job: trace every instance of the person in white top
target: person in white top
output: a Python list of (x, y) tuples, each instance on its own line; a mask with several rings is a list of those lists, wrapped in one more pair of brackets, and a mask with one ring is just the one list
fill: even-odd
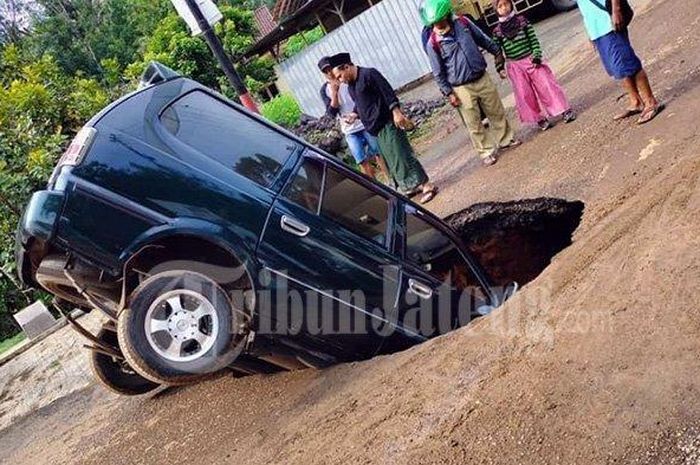
[(321, 87), (320, 94), (326, 108), (326, 114), (337, 118), (340, 122), (341, 130), (345, 137), (351, 153), (363, 174), (376, 178), (376, 173), (372, 162), (375, 162), (387, 180), (391, 182), (386, 164), (381, 155), (377, 138), (366, 131), (355, 110), (355, 104), (350, 95), (347, 84), (339, 82), (333, 75), (328, 57), (323, 57), (318, 64), (319, 69), (324, 75), (327, 82)]

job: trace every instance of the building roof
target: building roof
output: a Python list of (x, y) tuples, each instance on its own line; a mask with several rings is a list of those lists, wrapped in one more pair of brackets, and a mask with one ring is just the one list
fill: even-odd
[(272, 15), (277, 22), (293, 14), (310, 0), (277, 0), (277, 1), (272, 10)]
[(294, 11), (287, 16), (277, 19), (278, 23), (276, 27), (259, 39), (248, 51), (244, 53), (244, 57), (249, 57), (261, 54), (267, 52), (279, 43), (295, 35), (301, 30), (311, 29), (316, 26), (318, 22), (314, 14), (318, 10), (325, 7), (333, 1), (331, 0), (279, 0), (272, 11), (273, 18), (278, 18), (276, 11), (287, 11)]
[(265, 36), (274, 30), (277, 25), (277, 21), (274, 18), (270, 10), (267, 6), (263, 6), (258, 8), (254, 11), (254, 15), (256, 23), (258, 27), (259, 33), (258, 39)]

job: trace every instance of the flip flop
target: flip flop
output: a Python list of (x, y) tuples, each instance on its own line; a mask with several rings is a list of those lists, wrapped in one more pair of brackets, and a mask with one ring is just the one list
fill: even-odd
[(507, 143), (507, 144), (500, 147), (502, 149), (508, 149), (517, 147), (523, 144), (522, 143), (519, 139), (514, 139)]
[(665, 104), (661, 103), (656, 106), (655, 108), (650, 111), (643, 112), (637, 122), (638, 125), (642, 125), (647, 123), (651, 121), (662, 112), (665, 108)]
[(438, 187), (434, 186), (430, 191), (426, 192), (423, 193), (423, 195), (419, 201), (420, 204), (426, 204), (435, 198), (439, 190)]
[(417, 187), (407, 191), (400, 191), (403, 195), (409, 198), (412, 198), (421, 193), (423, 191), (419, 188), (421, 187)]
[(490, 166), (494, 165), (497, 161), (496, 157), (494, 155), (490, 155), (486, 157), (485, 156), (482, 160), (482, 163), (486, 166)]
[(614, 121), (618, 121), (629, 118), (636, 115), (640, 114), (643, 112), (643, 108), (629, 109), (629, 108), (624, 111), (626, 112), (616, 115), (613, 119)]

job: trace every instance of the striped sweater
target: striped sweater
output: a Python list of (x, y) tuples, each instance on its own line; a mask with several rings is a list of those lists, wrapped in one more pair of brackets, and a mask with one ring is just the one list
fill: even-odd
[[(510, 39), (501, 33), (498, 27), (494, 30), (494, 38), (503, 50), (506, 59), (511, 60), (519, 60), (529, 56), (539, 59), (542, 59), (542, 49), (534, 28), (531, 24), (527, 23), (514, 38)], [(505, 66), (502, 63), (497, 69), (500, 70)]]

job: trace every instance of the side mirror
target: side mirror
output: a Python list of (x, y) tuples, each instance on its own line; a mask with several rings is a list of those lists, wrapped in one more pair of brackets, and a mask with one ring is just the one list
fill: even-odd
[(152, 61), (143, 73), (140, 79), (138, 87), (139, 90), (154, 84), (182, 76), (177, 72), (158, 62)]
[(506, 286), (500, 300), (501, 305), (511, 298), (519, 289), (519, 284), (516, 282), (511, 282), (510, 284)]

